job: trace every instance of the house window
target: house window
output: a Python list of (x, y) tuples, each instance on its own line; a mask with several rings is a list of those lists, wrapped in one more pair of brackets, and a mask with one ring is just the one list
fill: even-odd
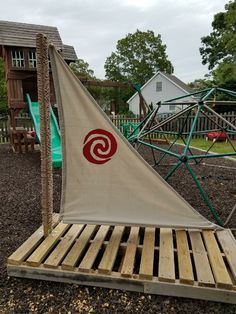
[(156, 82), (156, 92), (161, 92), (162, 90), (162, 82), (158, 81), (160, 82)]
[(37, 66), (37, 62), (36, 51), (30, 51), (28, 52), (29, 68), (36, 68)]
[(20, 68), (25, 67), (24, 53), (23, 50), (13, 50), (11, 51), (12, 61), (12, 66), (14, 67), (18, 67)]
[(176, 106), (174, 105), (169, 105), (169, 109), (170, 111), (174, 111), (176, 108)]

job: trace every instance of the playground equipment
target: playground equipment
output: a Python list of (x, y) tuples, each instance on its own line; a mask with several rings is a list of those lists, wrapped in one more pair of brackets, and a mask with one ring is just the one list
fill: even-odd
[[(47, 39), (40, 33), (37, 37), (38, 73), (39, 77), (38, 83), (40, 108), (42, 153), (41, 157), (42, 189), (42, 207), (43, 225), (8, 258), (8, 274), (12, 276), (77, 283), (105, 287), (126, 289), (148, 293), (180, 296), (226, 302), (236, 303), (235, 283), (236, 279), (236, 242), (230, 231), (210, 222), (195, 210), (154, 171), (139, 155), (114, 126), (66, 65), (54, 47), (50, 47), (50, 54), (54, 83), (56, 87), (59, 110), (62, 140), (63, 162), (62, 198), (60, 216), (64, 222), (58, 222), (58, 217), (52, 214), (52, 177), (50, 137), (50, 111), (48, 75), (48, 52)], [(71, 140), (73, 134), (78, 134), (76, 146)]]
[(18, 152), (20, 153), (29, 151), (29, 145), (32, 152), (34, 151), (35, 137), (35, 136), (34, 132), (29, 132), (23, 127), (18, 127), (12, 128), (11, 126), (10, 131), (10, 142), (12, 146), (14, 152)]
[[(202, 160), (212, 158), (230, 156), (236, 156), (236, 149), (230, 137), (236, 135), (236, 126), (234, 122), (228, 121), (209, 106), (212, 104), (211, 98), (216, 96), (217, 93), (226, 94), (236, 98), (236, 92), (220, 88), (214, 87), (192, 93), (160, 103), (133, 131), (128, 140), (136, 146), (143, 145), (149, 147), (152, 152), (154, 167), (159, 166), (168, 155), (173, 157), (177, 160), (165, 176), (165, 180), (169, 179), (182, 164), (186, 167), (194, 181), (204, 201), (211, 211), (213, 216), (219, 225), (223, 225), (207, 194), (202, 187), (200, 182), (192, 167), (191, 162), (198, 165)], [(158, 110), (161, 105), (164, 106), (190, 96), (195, 96), (197, 101), (190, 103), (183, 101), (185, 108), (160, 122), (158, 120)], [(194, 153), (191, 147), (191, 142), (194, 136), (200, 136), (198, 135), (206, 136), (210, 135), (210, 137), (214, 135), (214, 140), (206, 152), (200, 154)], [(234, 151), (227, 153), (211, 153), (211, 150), (217, 140), (222, 138), (223, 134)], [(157, 135), (168, 135), (173, 137), (172, 143), (166, 148), (157, 146), (156, 143), (152, 142), (150, 136), (154, 134)], [(208, 125), (211, 124), (212, 128), (204, 130), (199, 129), (199, 119), (201, 115), (205, 116), (209, 121)], [(179, 126), (178, 130), (168, 131), (163, 130), (170, 123), (183, 117), (185, 115)], [(184, 145), (181, 153), (177, 153), (174, 149), (175, 145), (178, 140), (182, 140)], [(194, 118), (190, 128), (186, 130), (187, 122), (190, 114), (194, 114)], [(160, 157), (157, 161), (154, 152), (155, 150), (161, 153)], [(236, 102), (228, 101), (224, 101), (224, 105), (231, 104), (236, 104)], [(214, 100), (214, 105), (218, 102)], [(149, 137), (149, 141), (145, 140)]]
[[(141, 85), (139, 84), (133, 84), (134, 89), (137, 91), (139, 98), (139, 116), (142, 122), (144, 120), (152, 114), (153, 108), (146, 101), (141, 91)], [(123, 130), (122, 130), (125, 137), (128, 138), (132, 135), (138, 135), (139, 133), (139, 128), (140, 124), (138, 123), (134, 124), (134, 123), (123, 124)], [(170, 143), (166, 135), (163, 135), (162, 139), (159, 139), (159, 143), (165, 143), (169, 144)], [(157, 117), (153, 117), (153, 122), (158, 123), (158, 121)], [(158, 102), (157, 107), (157, 113), (161, 105)], [(151, 141), (151, 139), (149, 135), (147, 140)], [(160, 127), (160, 131), (163, 131), (162, 127), (161, 129)]]
[(228, 137), (227, 133), (223, 131), (212, 131), (207, 133), (206, 140), (212, 140), (213, 142), (218, 141), (227, 141)]
[[(57, 120), (51, 107), (50, 105), (50, 118), (51, 136), (52, 156), (52, 160), (53, 168), (60, 168), (62, 165), (61, 140), (59, 127), (57, 121)], [(32, 102), (28, 93), (26, 96), (30, 114), (33, 122), (36, 134), (37, 140), (39, 143), (41, 142), (40, 137), (40, 120), (39, 107), (39, 103), (37, 102)]]

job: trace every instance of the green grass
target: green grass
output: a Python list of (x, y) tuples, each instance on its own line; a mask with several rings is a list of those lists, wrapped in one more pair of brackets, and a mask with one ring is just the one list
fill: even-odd
[[(215, 142), (213, 146), (210, 150), (211, 152), (220, 153), (230, 153), (235, 151), (233, 149), (229, 142), (225, 143), (226, 142)], [(192, 139), (190, 146), (192, 146), (200, 149), (207, 150), (212, 145), (212, 141), (207, 141), (204, 139)], [(236, 140), (232, 141), (232, 142), (236, 150)], [(183, 144), (183, 142), (182, 140), (178, 140), (177, 143)], [(236, 157), (236, 156), (234, 157), (235, 159)]]

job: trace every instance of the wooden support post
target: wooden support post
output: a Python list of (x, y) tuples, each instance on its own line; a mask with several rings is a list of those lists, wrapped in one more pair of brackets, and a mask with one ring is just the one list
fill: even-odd
[(38, 95), (38, 99), (40, 106), (40, 126), (41, 148), (41, 178), (42, 194), (41, 199), (42, 213), (42, 217), (44, 233), (45, 238), (51, 232), (52, 228), (53, 199), (53, 182), (52, 169), (51, 146), (51, 140), (50, 117), (50, 99), (49, 76), (48, 53), (48, 41), (46, 37), (42, 34), (37, 34), (36, 39), (37, 65), (37, 75)]

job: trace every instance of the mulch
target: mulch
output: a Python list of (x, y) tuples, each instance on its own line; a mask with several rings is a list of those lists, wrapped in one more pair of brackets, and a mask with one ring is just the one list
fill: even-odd
[[(0, 145), (0, 242), (0, 313), (4, 314), (15, 313), (125, 313), (225, 313), (236, 313), (236, 305), (225, 304), (221, 303), (153, 295), (100, 288), (80, 286), (73, 284), (67, 284), (25, 279), (8, 278), (6, 268), (6, 259), (12, 253), (41, 225), (40, 198), (40, 152), (19, 155), (13, 153), (8, 145)], [(226, 159), (215, 159), (206, 161), (216, 166), (198, 165), (193, 165), (193, 169), (205, 190), (208, 194), (223, 221), (225, 220), (236, 201), (236, 162)], [(188, 201), (207, 218), (213, 220), (209, 210), (202, 201), (191, 177), (183, 166), (170, 178), (169, 183)], [(57, 212), (60, 205), (61, 177), (61, 170), (54, 170), (54, 208)], [(148, 162), (153, 163), (152, 155), (149, 149), (141, 147), (140, 152)], [(171, 166), (164, 165), (156, 168), (163, 177)], [(168, 165), (173, 162), (173, 158), (166, 158), (163, 163)], [(236, 216), (231, 221), (231, 227), (236, 227)], [(182, 150), (179, 146), (176, 150)]]

